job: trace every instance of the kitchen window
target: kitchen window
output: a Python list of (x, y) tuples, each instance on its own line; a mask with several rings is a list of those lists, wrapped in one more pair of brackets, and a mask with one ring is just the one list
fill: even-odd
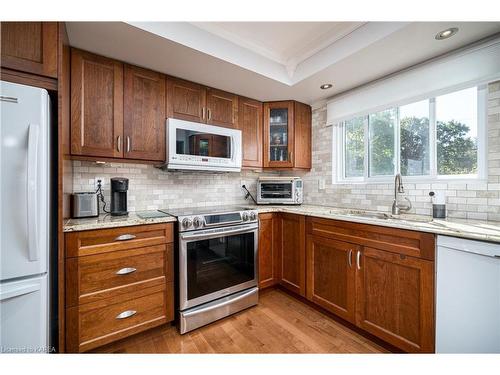
[(446, 93), (421, 100), (388, 108), (352, 118), (333, 128), (337, 139), (337, 182), (380, 182), (391, 181), (395, 173), (400, 173), (411, 181), (463, 179), (484, 179), (486, 175), (486, 86), (479, 86)]

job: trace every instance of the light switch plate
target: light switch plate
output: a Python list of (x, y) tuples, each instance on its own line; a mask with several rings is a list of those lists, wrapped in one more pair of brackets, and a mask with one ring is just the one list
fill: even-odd
[(325, 180), (322, 178), (321, 177), (318, 181), (318, 189), (320, 190), (324, 190), (325, 188)]

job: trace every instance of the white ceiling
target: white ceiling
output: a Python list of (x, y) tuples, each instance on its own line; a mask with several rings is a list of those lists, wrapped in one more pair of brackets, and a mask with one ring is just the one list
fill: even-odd
[[(264, 101), (288, 99), (294, 99), (310, 104), (434, 57), (451, 51), (483, 38), (500, 32), (500, 22), (279, 22), (136, 22), (132, 23), (112, 22), (67, 22), (69, 40), (72, 46), (172, 75)], [(459, 27), (459, 33), (448, 40), (438, 41), (434, 39), (436, 33), (449, 27)], [(333, 83), (333, 88), (326, 90), (318, 89), (322, 83)]]

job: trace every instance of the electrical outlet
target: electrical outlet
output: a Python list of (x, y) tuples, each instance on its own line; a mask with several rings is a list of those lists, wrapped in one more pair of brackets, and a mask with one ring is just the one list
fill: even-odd
[(318, 181), (318, 189), (320, 190), (324, 190), (325, 188), (325, 182), (324, 178), (320, 178)]
[(106, 184), (105, 181), (104, 177), (95, 177), (94, 180), (94, 187), (96, 191), (98, 187), (98, 182), (100, 179), (101, 183), (101, 187), (104, 188)]

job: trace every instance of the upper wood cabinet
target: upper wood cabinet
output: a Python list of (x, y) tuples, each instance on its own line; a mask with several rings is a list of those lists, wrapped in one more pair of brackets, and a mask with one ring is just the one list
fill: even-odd
[(307, 105), (293, 101), (284, 101), (282, 102), (274, 102), (264, 103), (264, 167), (269, 168), (290, 168), (311, 169), (311, 108)]
[(95, 157), (110, 157), (119, 158), (123, 157), (123, 64), (117, 61), (72, 48), (71, 59), (71, 154)]
[(206, 108), (205, 88), (201, 85), (191, 82), (171, 77), (167, 77), (167, 90), (166, 107), (167, 117), (196, 122), (205, 122), (206, 114), (205, 115)]
[(207, 112), (206, 113), (207, 124), (233, 128), (237, 128), (238, 114), (238, 96), (236, 95), (212, 88), (207, 88), (206, 93)]
[(282, 213), (278, 217), (279, 232), (280, 260), (281, 266), (279, 271), (280, 277), (280, 284), (286, 288), (302, 296), (306, 296), (306, 262), (305, 239), (305, 217), (301, 215), (289, 214)]
[(276, 285), (279, 281), (280, 277), (279, 273), (280, 267), (280, 248), (281, 248), (279, 240), (280, 236), (279, 219), (279, 214), (269, 213), (259, 214), (259, 269), (259, 288), (264, 288)]
[(355, 278), (356, 274), (354, 258), (361, 247), (348, 242), (338, 241), (318, 236), (308, 235), (307, 240), (307, 298), (312, 301), (352, 323), (355, 323), (355, 303), (356, 299)]
[(238, 124), (237, 128), (242, 131), (242, 166), (245, 167), (259, 168), (263, 167), (262, 160), (262, 103), (255, 100), (242, 97), (239, 98), (238, 120)]
[(357, 305), (356, 320), (359, 327), (408, 352), (434, 352), (434, 262), (392, 253), (371, 248), (365, 247), (359, 260), (357, 275)]
[(165, 78), (162, 74), (134, 66), (125, 65), (124, 74), (124, 129), (123, 133), (124, 137), (124, 158), (158, 161), (165, 160)]
[(236, 128), (238, 119), (238, 96), (221, 90), (205, 87), (195, 83), (172, 77), (167, 77), (167, 98), (166, 103), (167, 113), (167, 117), (225, 127)]
[(57, 22), (2, 22), (0, 26), (1, 30), (1, 65), (2, 67), (47, 77), (57, 78), (57, 57), (58, 27)]

